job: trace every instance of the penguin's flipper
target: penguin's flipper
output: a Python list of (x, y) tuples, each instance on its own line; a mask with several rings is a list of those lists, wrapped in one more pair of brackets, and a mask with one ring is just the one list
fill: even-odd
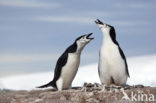
[(53, 86), (53, 81), (50, 82), (44, 85), (37, 87), (35, 88), (43, 88), (51, 86)]
[(127, 76), (130, 77), (128, 67), (126, 58), (122, 50), (119, 45), (118, 43), (119, 51), (121, 55), (124, 60), (125, 63)]

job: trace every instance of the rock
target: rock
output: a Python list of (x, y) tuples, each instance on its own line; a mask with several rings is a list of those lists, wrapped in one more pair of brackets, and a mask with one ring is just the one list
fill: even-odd
[(101, 85), (97, 83), (91, 84), (93, 83), (85, 83), (83, 87), (76, 87), (68, 90), (58, 91), (51, 89), (39, 90), (25, 91), (19, 90), (21, 91), (3, 90), (1, 90), (0, 95), (0, 103), (134, 103), (139, 100), (140, 101), (136, 103), (149, 103), (147, 102), (156, 103), (156, 87), (146, 87), (142, 85), (130, 86), (121, 87), (119, 86), (107, 86)]

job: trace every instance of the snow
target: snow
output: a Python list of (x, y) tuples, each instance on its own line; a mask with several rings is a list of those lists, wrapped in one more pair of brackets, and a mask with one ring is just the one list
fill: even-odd
[[(127, 83), (131, 85), (144, 84), (142, 85), (151, 86), (156, 86), (156, 77), (155, 75), (156, 71), (155, 66), (156, 68), (156, 55), (147, 55), (149, 56), (132, 57), (127, 59), (129, 68), (130, 78), (129, 78)], [(35, 87), (42, 85), (46, 83), (47, 83), (53, 79), (53, 72), (45, 72), (43, 73), (39, 73), (31, 74), (27, 75), (13, 76), (2, 78), (0, 80), (0, 89), (5, 88), (5, 89), (22, 90), (30, 90), (35, 89)], [(96, 83), (100, 83), (99, 77), (98, 74), (98, 65), (96, 62), (95, 64), (91, 64), (86, 66), (80, 67), (76, 76), (72, 84), (72, 86), (82, 86), (84, 82)]]
[(0, 85), (0, 90), (4, 88), (3, 84), (1, 82)]

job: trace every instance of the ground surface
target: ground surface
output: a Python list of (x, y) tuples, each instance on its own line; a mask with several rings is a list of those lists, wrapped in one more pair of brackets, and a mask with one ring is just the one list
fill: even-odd
[[(129, 86), (123, 89), (124, 88), (116, 87), (105, 87), (105, 89), (102, 85), (96, 84), (86, 84), (88, 83), (84, 84), (83, 88), (75, 88), (67, 90), (59, 91), (52, 90), (52, 89), (41, 90), (23, 91), (25, 90), (18, 91), (4, 90), (0, 90), (0, 103), (156, 103), (156, 87), (145, 87), (140, 85), (133, 87), (129, 87)], [(141, 102), (136, 102), (139, 101)]]

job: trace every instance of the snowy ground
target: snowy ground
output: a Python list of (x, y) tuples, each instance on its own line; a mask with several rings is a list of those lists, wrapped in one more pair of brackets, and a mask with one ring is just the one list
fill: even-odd
[[(156, 72), (155, 66), (156, 68), (156, 55), (151, 55), (147, 56), (133, 57), (127, 59), (129, 68), (130, 75), (130, 79), (128, 79), (128, 84), (132, 85), (141, 84), (148, 86), (156, 86), (156, 78), (155, 74)], [(41, 73), (25, 75), (8, 77), (4, 78), (0, 78), (0, 88), (19, 90), (28, 90), (35, 89), (35, 87), (45, 84), (52, 80), (53, 76), (53, 72), (44, 72), (46, 73)], [(80, 67), (78, 72), (73, 82), (73, 86), (82, 86), (84, 82), (89, 82), (94, 83), (96, 82), (100, 83), (98, 74), (97, 63), (93, 64), (91, 64), (86, 66)]]

